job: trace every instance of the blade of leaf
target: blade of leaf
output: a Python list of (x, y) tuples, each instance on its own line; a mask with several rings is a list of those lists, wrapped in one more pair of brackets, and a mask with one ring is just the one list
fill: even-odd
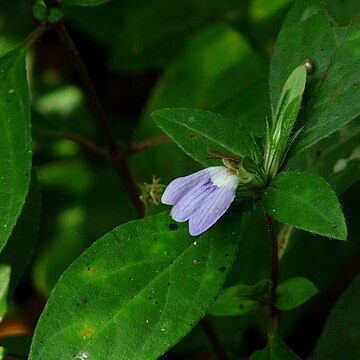
[(360, 300), (360, 277), (359, 274), (356, 278), (345, 291), (333, 308), (326, 322), (322, 333), (315, 349), (313, 360), (341, 359), (355, 360), (360, 358), (360, 349), (359, 345), (360, 341), (360, 332), (359, 334), (360, 322), (359, 306)]
[(279, 221), (296, 227), (301, 229), (340, 240), (345, 240), (347, 236), (347, 230), (345, 220), (337, 197), (327, 182), (322, 178), (317, 175), (305, 172), (293, 171), (281, 173), (272, 181), (270, 185), (263, 193), (263, 203), (267, 212), (275, 219)]
[(210, 308), (208, 313), (211, 315), (220, 316), (238, 316), (247, 314), (268, 302), (269, 298), (271, 283), (269, 280), (263, 280), (252, 286), (244, 285), (236, 285), (222, 290), (216, 300)]
[(250, 356), (249, 360), (301, 360), (282, 340), (279, 336), (275, 334), (271, 339), (265, 348), (262, 350), (257, 351)]
[(29, 96), (26, 76), (25, 61), (26, 52), (24, 48), (18, 47), (0, 58), (0, 134), (1, 138), (0, 145), (0, 179), (1, 183), (0, 192), (0, 250), (4, 247), (17, 221), (19, 215), (24, 204), (30, 181), (31, 153), (30, 116)]
[(254, 140), (248, 131), (237, 124), (233, 121), (225, 118), (221, 115), (206, 111), (194, 109), (175, 108), (155, 111), (152, 115), (159, 126), (188, 154), (205, 166), (220, 165), (219, 159), (215, 160), (209, 158), (208, 149), (214, 150), (231, 154), (241, 157), (248, 156), (257, 157), (259, 152), (258, 148)]
[[(360, 58), (359, 54), (360, 44), (360, 20), (359, 16), (345, 27), (339, 27), (329, 14), (322, 0), (297, 0), (285, 20), (279, 36), (272, 60), (270, 72), (270, 93), (273, 106), (277, 103), (281, 90), (281, 85), (293, 69), (306, 58), (310, 58), (314, 65), (315, 70), (309, 78), (306, 94), (307, 98), (303, 105), (303, 119), (304, 129), (295, 148), (294, 153), (300, 152), (336, 131), (357, 117), (360, 113), (360, 104), (358, 100), (360, 93)], [(304, 41), (304, 39), (311, 39), (311, 41)]]
[(306, 301), (310, 298), (318, 293), (317, 287), (309, 280), (305, 278), (299, 277), (294, 277), (281, 282), (276, 289), (276, 298), (275, 307), (280, 310), (285, 311), (290, 310), (297, 307)]
[(32, 173), (31, 182), (27, 199), (18, 221), (10, 238), (0, 255), (0, 264), (8, 264), (11, 268), (11, 278), (9, 290), (9, 294), (12, 294), (27, 266), (31, 258), (33, 247), (37, 237), (38, 229), (38, 224), (40, 216), (40, 190), (34, 170)]
[(230, 213), (216, 226), (199, 237), (189, 237), (187, 224), (173, 224), (167, 212), (158, 215), (130, 222), (115, 229), (100, 239), (76, 260), (62, 276), (52, 293), (37, 325), (31, 349), (30, 359), (43, 360), (51, 358), (60, 353), (62, 357), (71, 359), (85, 355), (90, 358), (123, 359), (155, 359), (172, 346), (189, 331), (204, 314), (224, 283), (225, 277), (235, 258), (240, 229), (238, 212)]

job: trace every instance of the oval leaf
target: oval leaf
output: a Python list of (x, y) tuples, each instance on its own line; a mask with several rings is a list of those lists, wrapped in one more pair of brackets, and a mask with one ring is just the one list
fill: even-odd
[(250, 133), (235, 122), (225, 118), (221, 115), (206, 111), (193, 109), (177, 108), (165, 109), (155, 111), (152, 115), (159, 126), (188, 154), (203, 165), (208, 166), (219, 164), (219, 160), (208, 159), (212, 157), (211, 150), (243, 157), (244, 156), (252, 156), (256, 158), (258, 154), (258, 149), (256, 144)]
[(290, 310), (297, 307), (308, 300), (310, 298), (318, 293), (317, 287), (309, 280), (305, 278), (299, 277), (293, 277), (282, 282), (277, 286), (276, 291), (276, 298), (275, 307), (283, 311)]
[(275, 219), (279, 221), (296, 227), (300, 229), (331, 237), (340, 240), (345, 240), (347, 236), (347, 230), (345, 220), (337, 197), (327, 182), (322, 178), (317, 175), (305, 172), (290, 171), (281, 173), (272, 181), (270, 185), (263, 193), (263, 201), (266, 211)]
[(25, 59), (26, 53), (22, 46), (13, 50), (0, 58), (0, 168), (0, 250), (4, 247), (17, 221), (19, 215), (24, 204), (29, 185), (31, 162), (30, 110), (28, 89), (26, 76)]
[(225, 277), (235, 258), (240, 228), (234, 228), (234, 224), (239, 224), (239, 215), (235, 213), (227, 215), (217, 226), (198, 237), (189, 237), (187, 224), (173, 224), (167, 212), (155, 216), (133, 221), (116, 228), (96, 242), (76, 261), (65, 272), (54, 289), (42, 314), (36, 329), (31, 350), (30, 359), (43, 360), (51, 359), (60, 354), (65, 359), (81, 358), (117, 360), (146, 359), (156, 359), (188, 332), (204, 314), (224, 283)]

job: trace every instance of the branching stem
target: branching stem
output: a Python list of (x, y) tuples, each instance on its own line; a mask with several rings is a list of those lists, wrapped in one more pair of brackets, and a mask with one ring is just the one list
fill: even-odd
[(83, 62), (74, 43), (63, 22), (62, 21), (55, 24), (54, 26), (59, 38), (68, 54), (68, 55), (72, 62), (82, 84), (87, 97), (88, 102), (96, 115), (97, 120), (101, 128), (104, 135), (112, 162), (124, 184), (135, 208), (139, 217), (143, 217), (144, 211), (144, 207), (141, 201), (140, 201), (136, 183), (132, 177), (125, 159), (124, 153), (118, 149), (115, 137), (113, 135), (108, 121), (106, 115), (97, 95), (95, 88), (91, 80)]

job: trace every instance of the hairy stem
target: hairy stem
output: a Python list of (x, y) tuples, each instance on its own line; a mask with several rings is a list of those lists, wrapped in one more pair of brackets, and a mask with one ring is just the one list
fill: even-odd
[(125, 154), (130, 154), (142, 151), (149, 148), (162, 144), (169, 142), (169, 137), (165, 135), (162, 135), (155, 137), (141, 141), (142, 142), (135, 143), (131, 145), (124, 149)]
[(135, 208), (137, 212), (138, 216), (142, 217), (144, 213), (144, 208), (142, 203), (140, 200), (136, 184), (129, 171), (123, 152), (119, 150), (112, 132), (104, 110), (100, 102), (95, 89), (83, 62), (74, 43), (63, 22), (62, 21), (55, 24), (54, 26), (59, 38), (68, 54), (68, 55), (72, 62), (82, 84), (87, 97), (88, 102), (96, 115), (98, 123), (101, 128), (104, 135), (112, 162), (124, 184)]
[(25, 46), (28, 48), (29, 48), (40, 39), (43, 35), (45, 33), (51, 28), (51, 24), (49, 24), (45, 22), (43, 22), (32, 32), (30, 33), (25, 42)]
[(100, 157), (106, 158), (110, 157), (107, 151), (101, 147), (100, 147), (89, 140), (88, 139), (78, 135), (69, 133), (62, 132), (57, 134), (60, 138), (66, 139), (71, 141), (75, 143), (90, 153)]
[(275, 291), (279, 283), (280, 276), (279, 267), (279, 263), (278, 246), (277, 237), (275, 231), (274, 222), (272, 217), (265, 212), (265, 219), (267, 226), (269, 236), (270, 246), (270, 275), (272, 283), (271, 290), (271, 300), (269, 332), (269, 337), (278, 331), (280, 317), (280, 313), (274, 306), (276, 299), (276, 295)]

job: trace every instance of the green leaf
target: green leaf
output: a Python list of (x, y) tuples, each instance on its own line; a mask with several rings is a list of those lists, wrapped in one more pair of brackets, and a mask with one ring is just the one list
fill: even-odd
[(18, 221), (10, 238), (0, 255), (0, 264), (8, 264), (11, 268), (11, 279), (9, 289), (9, 294), (12, 294), (26, 268), (30, 261), (34, 245), (37, 238), (40, 215), (40, 189), (37, 181), (35, 172), (33, 170), (28, 196)]
[(157, 358), (189, 332), (205, 313), (224, 283), (226, 274), (231, 267), (235, 257), (239, 235), (239, 214), (235, 212), (227, 214), (216, 226), (198, 237), (189, 237), (187, 224), (174, 224), (166, 212), (158, 215), (130, 222), (115, 229), (97, 241), (76, 260), (62, 276), (53, 291), (37, 325), (29, 358), (38, 360), (51, 358), (56, 354), (61, 353), (63, 358), (70, 359), (83, 356), (96, 359), (105, 358), (110, 360), (151, 359)]
[(360, 314), (358, 310), (360, 301), (360, 278), (359, 274), (346, 290), (337, 302), (331, 312), (325, 324), (323, 331), (317, 344), (312, 358), (315, 360), (341, 359), (352, 360), (356, 360), (360, 358), (360, 334), (359, 330), (360, 326)]
[(7, 299), (9, 287), (11, 270), (10, 266), (6, 265), (0, 265), (0, 322), (1, 322), (7, 310)]
[(256, 158), (259, 151), (255, 142), (251, 135), (245, 129), (241, 127), (235, 122), (225, 118), (221, 115), (206, 111), (193, 109), (176, 108), (172, 109), (162, 109), (154, 112), (152, 116), (157, 123), (186, 153), (205, 166), (219, 164), (220, 160), (207, 159), (213, 155), (207, 150), (214, 150), (242, 157), (249, 156)]
[[(357, 17), (345, 27), (339, 27), (329, 14), (323, 0), (297, 0), (286, 18), (279, 35), (272, 59), (270, 71), (270, 91), (272, 106), (276, 105), (281, 93), (281, 85), (291, 72), (293, 68), (299, 65), (304, 59), (309, 58), (313, 63), (315, 72), (309, 77), (306, 93), (306, 100), (303, 104), (303, 123), (304, 127), (294, 151), (295, 153), (303, 150), (336, 131), (357, 117), (360, 113), (360, 104), (358, 100), (360, 93), (360, 19), (357, 12)], [(342, 2), (341, 7), (349, 6)]]
[(322, 178), (317, 175), (305, 172), (293, 171), (281, 173), (272, 181), (270, 185), (263, 193), (263, 201), (266, 211), (275, 219), (279, 221), (296, 227), (300, 229), (331, 237), (340, 240), (345, 240), (347, 236), (347, 230), (345, 220), (337, 197), (327, 182)]
[(105, 3), (111, 0), (62, 0), (62, 4), (64, 5), (75, 6), (97, 6)]
[(30, 116), (29, 96), (26, 76), (25, 61), (25, 57), (26, 53), (24, 48), (19, 47), (0, 58), (0, 168), (0, 179), (1, 183), (0, 192), (0, 250), (4, 247), (17, 221), (19, 215), (24, 204), (30, 181), (31, 153)]
[(275, 334), (274, 336), (269, 339), (269, 342), (266, 347), (262, 350), (257, 351), (250, 356), (249, 360), (300, 360), (300, 358), (283, 342), (279, 336)]
[(317, 287), (309, 280), (305, 278), (299, 277), (293, 277), (282, 282), (277, 286), (276, 291), (276, 298), (275, 307), (280, 310), (285, 311), (290, 310), (297, 307), (308, 300), (310, 298), (318, 293)]
[(236, 285), (222, 290), (214, 303), (213, 303), (208, 312), (210, 315), (221, 316), (233, 316), (246, 315), (269, 301), (269, 295), (271, 283), (269, 280), (263, 280), (252, 286), (242, 285)]

